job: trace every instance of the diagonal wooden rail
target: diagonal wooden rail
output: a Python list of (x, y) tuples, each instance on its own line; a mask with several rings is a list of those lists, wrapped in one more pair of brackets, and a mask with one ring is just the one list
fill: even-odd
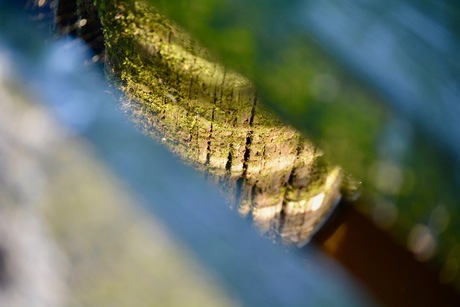
[[(211, 272), (222, 282), (227, 290), (246, 306), (271, 306), (342, 305), (352, 306), (367, 305), (367, 301), (343, 272), (311, 248), (308, 258), (303, 260), (293, 253), (287, 253), (272, 243), (261, 238), (247, 221), (243, 221), (223, 205), (224, 201), (215, 189), (204, 182), (192, 169), (183, 165), (157, 144), (134, 129), (115, 109), (112, 98), (105, 93), (107, 87), (100, 74), (92, 72), (83, 74), (79, 55), (81, 48), (68, 49), (68, 42), (60, 42), (44, 47), (38, 33), (35, 41), (22, 44), (15, 40), (18, 34), (35, 33), (20, 16), (17, 10), (5, 5), (0, 13), (0, 35), (10, 62), (23, 87), (35, 89), (45, 106), (73, 136), (85, 139), (99, 156), (140, 200), (146, 211), (161, 219), (184, 246)], [(310, 267), (306, 270), (300, 269), (306, 261)]]

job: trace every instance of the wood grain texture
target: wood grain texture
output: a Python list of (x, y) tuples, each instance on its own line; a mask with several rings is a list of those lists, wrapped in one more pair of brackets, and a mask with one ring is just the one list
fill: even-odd
[[(333, 209), (341, 194), (342, 171), (337, 167), (327, 165), (323, 160), (321, 151), (316, 148), (297, 131), (283, 123), (263, 107), (252, 84), (244, 77), (217, 64), (210, 55), (178, 27), (141, 1), (95, 1), (103, 27), (108, 75), (123, 92), (122, 109), (147, 133), (164, 144), (176, 155), (202, 172), (207, 179), (220, 185), (230, 204), (244, 216), (250, 216), (261, 231), (273, 239), (280, 238), (284, 243), (302, 245), (306, 243), (317, 228)], [(78, 4), (83, 12), (89, 4), (85, 1)]]

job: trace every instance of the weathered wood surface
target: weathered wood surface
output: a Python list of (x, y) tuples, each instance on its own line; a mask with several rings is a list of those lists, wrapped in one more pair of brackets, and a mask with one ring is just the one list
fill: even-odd
[[(337, 167), (327, 166), (321, 158), (322, 153), (294, 129), (284, 124), (272, 114), (264, 109), (252, 84), (245, 78), (212, 61), (211, 56), (178, 27), (155, 11), (143, 1), (122, 1), (96, 2), (103, 25), (108, 70), (112, 80), (121, 87), (125, 95), (122, 99), (123, 109), (147, 133), (163, 143), (174, 153), (204, 173), (206, 178), (220, 185), (224, 191), (229, 203), (245, 216), (249, 215), (264, 233), (273, 238), (280, 237), (284, 243), (304, 245), (331, 212), (340, 197), (342, 171)], [(90, 9), (87, 2), (83, 6)]]

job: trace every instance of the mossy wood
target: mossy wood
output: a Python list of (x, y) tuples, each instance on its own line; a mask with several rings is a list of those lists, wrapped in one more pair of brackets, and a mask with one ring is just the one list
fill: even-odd
[(211, 55), (174, 24), (155, 11), (142, 1), (94, 1), (95, 7), (89, 1), (79, 1), (77, 12), (86, 12), (85, 17), (94, 18), (96, 9), (102, 22), (106, 53), (106, 66), (110, 79), (123, 90), (122, 108), (145, 132), (162, 142), (175, 154), (201, 171), (211, 181), (220, 184), (230, 203), (244, 216), (251, 216), (262, 232), (273, 238), (278, 237), (285, 243), (303, 245), (331, 212), (339, 199), (343, 175), (340, 168), (329, 166), (322, 159), (322, 153), (296, 131), (265, 110), (258, 100), (256, 90), (248, 80), (213, 61)]

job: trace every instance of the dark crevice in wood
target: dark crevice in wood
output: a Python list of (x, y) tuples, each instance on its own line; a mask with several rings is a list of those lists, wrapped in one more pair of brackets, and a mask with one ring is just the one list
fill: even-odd
[[(245, 148), (243, 159), (243, 170), (242, 177), (246, 178), (247, 174), (248, 163), (249, 163), (251, 147), (253, 135), (253, 131), (254, 130), (250, 129), (246, 137)], [(257, 95), (255, 95), (254, 100), (252, 105), (251, 114), (249, 121), (249, 124), (250, 128), (252, 128), (254, 124), (254, 120), (257, 101)]]
[(211, 153), (211, 143), (213, 131), (213, 125), (215, 113), (215, 107), (213, 107), (212, 112), (210, 128), (209, 132), (208, 141), (207, 139), (206, 157), (205, 166), (207, 166), (208, 167), (210, 163)]
[(242, 177), (245, 178), (246, 178), (247, 174), (248, 164), (250, 156), (250, 148), (252, 141), (252, 135), (253, 131), (249, 131), (246, 137), (245, 149), (243, 159), (243, 168)]
[(231, 169), (233, 161), (233, 144), (230, 144), (229, 147), (229, 152), (227, 157), (227, 161), (225, 167), (226, 172), (229, 173), (231, 172)]

